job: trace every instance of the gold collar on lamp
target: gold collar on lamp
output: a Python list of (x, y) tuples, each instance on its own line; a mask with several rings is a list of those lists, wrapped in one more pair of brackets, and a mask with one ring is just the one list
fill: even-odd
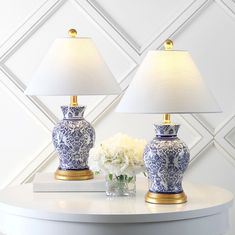
[(78, 105), (77, 95), (106, 95), (117, 94), (120, 92), (120, 88), (108, 67), (97, 49), (95, 44), (91, 38), (77, 37), (77, 31), (74, 29), (69, 29), (69, 37), (56, 39), (42, 61), (26, 89), (25, 94), (29, 95), (70, 96), (70, 106), (65, 105), (61, 107), (64, 117), (61, 121), (57, 123), (53, 130), (53, 142), (60, 161), (59, 166), (55, 174), (56, 179), (63, 180), (84, 180), (93, 178), (93, 174), (87, 164), (89, 154), (89, 150), (93, 147), (95, 140), (95, 131), (91, 124), (83, 118), (86, 106)]
[(144, 154), (144, 158), (149, 180), (149, 190), (145, 197), (145, 201), (150, 203), (169, 204), (183, 203), (187, 201), (187, 197), (183, 190), (182, 183), (183, 175), (187, 168), (190, 157), (189, 150), (186, 144), (177, 137), (179, 126), (171, 122), (171, 114), (184, 113), (208, 113), (221, 111), (218, 105), (208, 89), (189, 52), (173, 50), (173, 42), (169, 39), (164, 42), (165, 50), (149, 51), (137, 71), (137, 72), (122, 98), (117, 108), (118, 112), (135, 113), (163, 114), (163, 124), (154, 124), (156, 135), (145, 148)]

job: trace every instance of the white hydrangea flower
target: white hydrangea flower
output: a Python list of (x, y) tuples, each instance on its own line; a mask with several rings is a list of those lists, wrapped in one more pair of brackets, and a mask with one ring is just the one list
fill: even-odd
[(91, 149), (90, 151), (88, 163), (91, 169), (95, 171), (99, 171), (105, 175), (109, 174), (113, 174), (117, 176), (125, 174), (132, 176), (145, 171), (143, 159), (143, 155), (145, 144), (146, 146), (146, 141), (141, 139), (135, 139), (128, 136), (125, 134), (119, 133), (114, 136), (104, 141), (99, 145)]

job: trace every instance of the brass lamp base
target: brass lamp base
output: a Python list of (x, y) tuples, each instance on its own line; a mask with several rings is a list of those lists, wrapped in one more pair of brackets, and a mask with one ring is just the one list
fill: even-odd
[(59, 180), (86, 180), (93, 179), (94, 177), (94, 175), (92, 171), (90, 170), (61, 170), (57, 169), (57, 171), (55, 173), (55, 178)]
[(145, 201), (149, 203), (158, 204), (178, 204), (187, 202), (187, 197), (185, 193), (184, 192), (175, 194), (166, 194), (158, 193), (148, 192), (145, 196)]

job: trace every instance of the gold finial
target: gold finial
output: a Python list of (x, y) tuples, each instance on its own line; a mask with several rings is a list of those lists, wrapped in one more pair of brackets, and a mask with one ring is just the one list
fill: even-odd
[(69, 36), (73, 38), (75, 38), (77, 35), (77, 31), (74, 29), (70, 29), (68, 32)]
[(165, 50), (171, 50), (173, 47), (173, 41), (169, 39), (168, 39), (164, 42), (164, 46)]

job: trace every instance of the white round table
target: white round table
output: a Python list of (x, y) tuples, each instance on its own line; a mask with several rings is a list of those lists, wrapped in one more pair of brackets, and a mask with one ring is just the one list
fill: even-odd
[(31, 184), (28, 184), (14, 187), (10, 187), (0, 191), (0, 227), (3, 233), (10, 235), (117, 235), (199, 235), (223, 235), (229, 227), (228, 220), (228, 211), (232, 204), (233, 196), (230, 192), (220, 188), (210, 186), (196, 185), (189, 183), (184, 183), (184, 189), (188, 196), (188, 202), (184, 204), (172, 205), (161, 205), (149, 204), (144, 202), (144, 195), (147, 189), (147, 184), (142, 182), (138, 184), (136, 197), (128, 198), (129, 197), (108, 198), (102, 193), (33, 193)]

